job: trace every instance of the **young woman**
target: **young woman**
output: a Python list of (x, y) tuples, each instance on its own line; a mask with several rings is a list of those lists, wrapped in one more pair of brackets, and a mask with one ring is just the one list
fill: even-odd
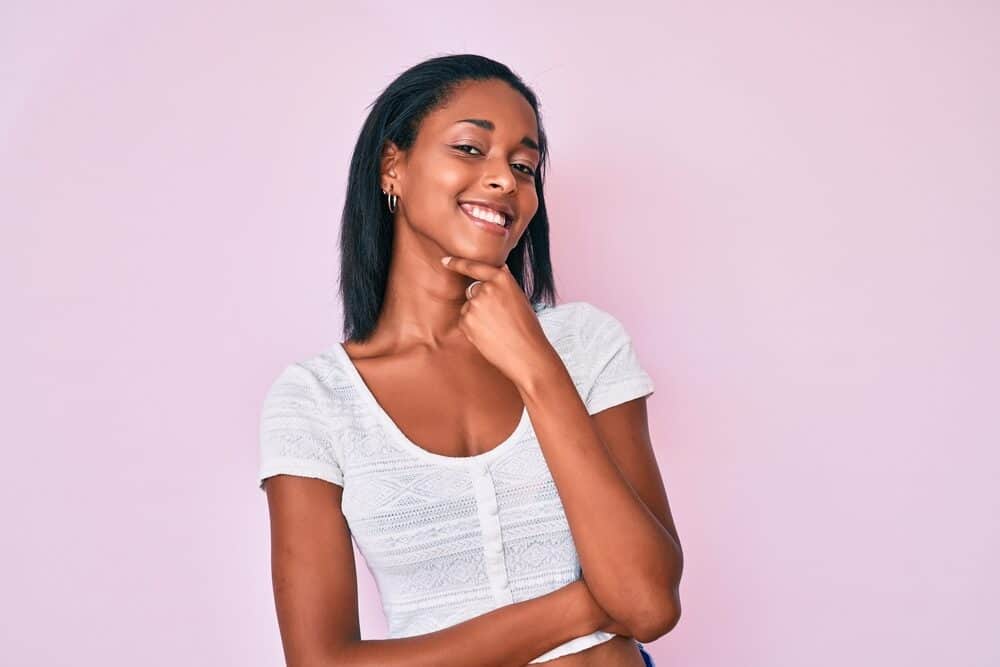
[[(682, 552), (648, 433), (645, 400), (655, 389), (619, 320), (584, 300), (555, 305), (543, 185), (547, 146), (534, 93), (506, 66), (481, 56), (457, 55), (430, 59), (404, 72), (375, 100), (352, 157), (340, 238), (345, 341), (284, 369), (269, 389), (261, 412), (260, 487), (266, 491), (271, 529), (273, 586), (282, 644), (289, 666), (516, 666), (541, 662), (562, 667), (642, 667), (653, 663), (641, 645), (667, 633), (678, 621)], [(377, 584), (390, 631), (388, 640), (360, 639), (352, 536)]]

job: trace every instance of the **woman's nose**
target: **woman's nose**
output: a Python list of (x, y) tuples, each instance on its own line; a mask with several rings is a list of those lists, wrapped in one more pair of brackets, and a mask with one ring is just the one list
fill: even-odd
[(485, 178), (488, 186), (492, 188), (497, 187), (501, 188), (503, 192), (511, 192), (516, 191), (516, 178), (510, 165), (503, 159), (488, 161), (488, 164)]

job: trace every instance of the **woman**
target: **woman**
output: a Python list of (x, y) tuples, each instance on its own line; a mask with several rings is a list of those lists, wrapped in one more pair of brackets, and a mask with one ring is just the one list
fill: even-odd
[[(266, 491), (271, 525), (273, 586), (282, 641), (288, 665), (458, 666), (548, 664), (564, 667), (641, 667), (653, 664), (641, 645), (665, 634), (678, 622), (682, 553), (649, 439), (644, 399), (654, 391), (619, 320), (582, 300), (556, 306), (548, 245), (548, 222), (542, 189), (547, 150), (535, 94), (506, 66), (478, 55), (434, 57), (402, 73), (376, 100), (354, 149), (340, 238), (345, 342), (284, 369), (265, 397), (261, 418), (260, 487)], [(360, 640), (352, 535), (378, 586), (389, 627), (386, 640)]]

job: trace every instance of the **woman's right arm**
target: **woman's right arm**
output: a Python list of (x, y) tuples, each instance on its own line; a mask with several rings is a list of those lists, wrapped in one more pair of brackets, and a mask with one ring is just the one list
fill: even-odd
[(438, 631), (406, 638), (364, 641), (360, 637), (354, 555), (349, 530), (341, 509), (342, 487), (322, 480), (288, 475), (275, 475), (265, 482), (270, 517), (272, 580), (280, 634), (288, 667), (466, 667), (471, 664), (487, 667), (522, 667), (534, 658), (574, 638), (608, 627), (609, 618), (596, 602), (582, 579), (547, 594), (500, 608)]

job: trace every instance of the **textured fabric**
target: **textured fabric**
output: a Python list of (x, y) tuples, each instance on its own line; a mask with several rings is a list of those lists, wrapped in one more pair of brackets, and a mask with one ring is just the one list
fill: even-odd
[[(471, 457), (437, 455), (409, 440), (381, 407), (340, 343), (321, 353), (285, 368), (267, 391), (261, 412), (259, 486), (271, 475), (286, 474), (318, 478), (342, 486), (342, 509), (354, 540), (378, 586), (390, 639), (418, 635), (448, 627), (509, 604), (541, 596), (581, 578), (579, 560), (560, 498), (525, 408), (514, 431), (495, 448)], [(543, 331), (563, 361), (590, 414), (654, 392), (653, 380), (640, 366), (630, 338), (617, 318), (585, 301), (535, 307)], [(615, 636), (600, 631), (568, 641), (532, 661), (541, 662), (591, 647)]]

